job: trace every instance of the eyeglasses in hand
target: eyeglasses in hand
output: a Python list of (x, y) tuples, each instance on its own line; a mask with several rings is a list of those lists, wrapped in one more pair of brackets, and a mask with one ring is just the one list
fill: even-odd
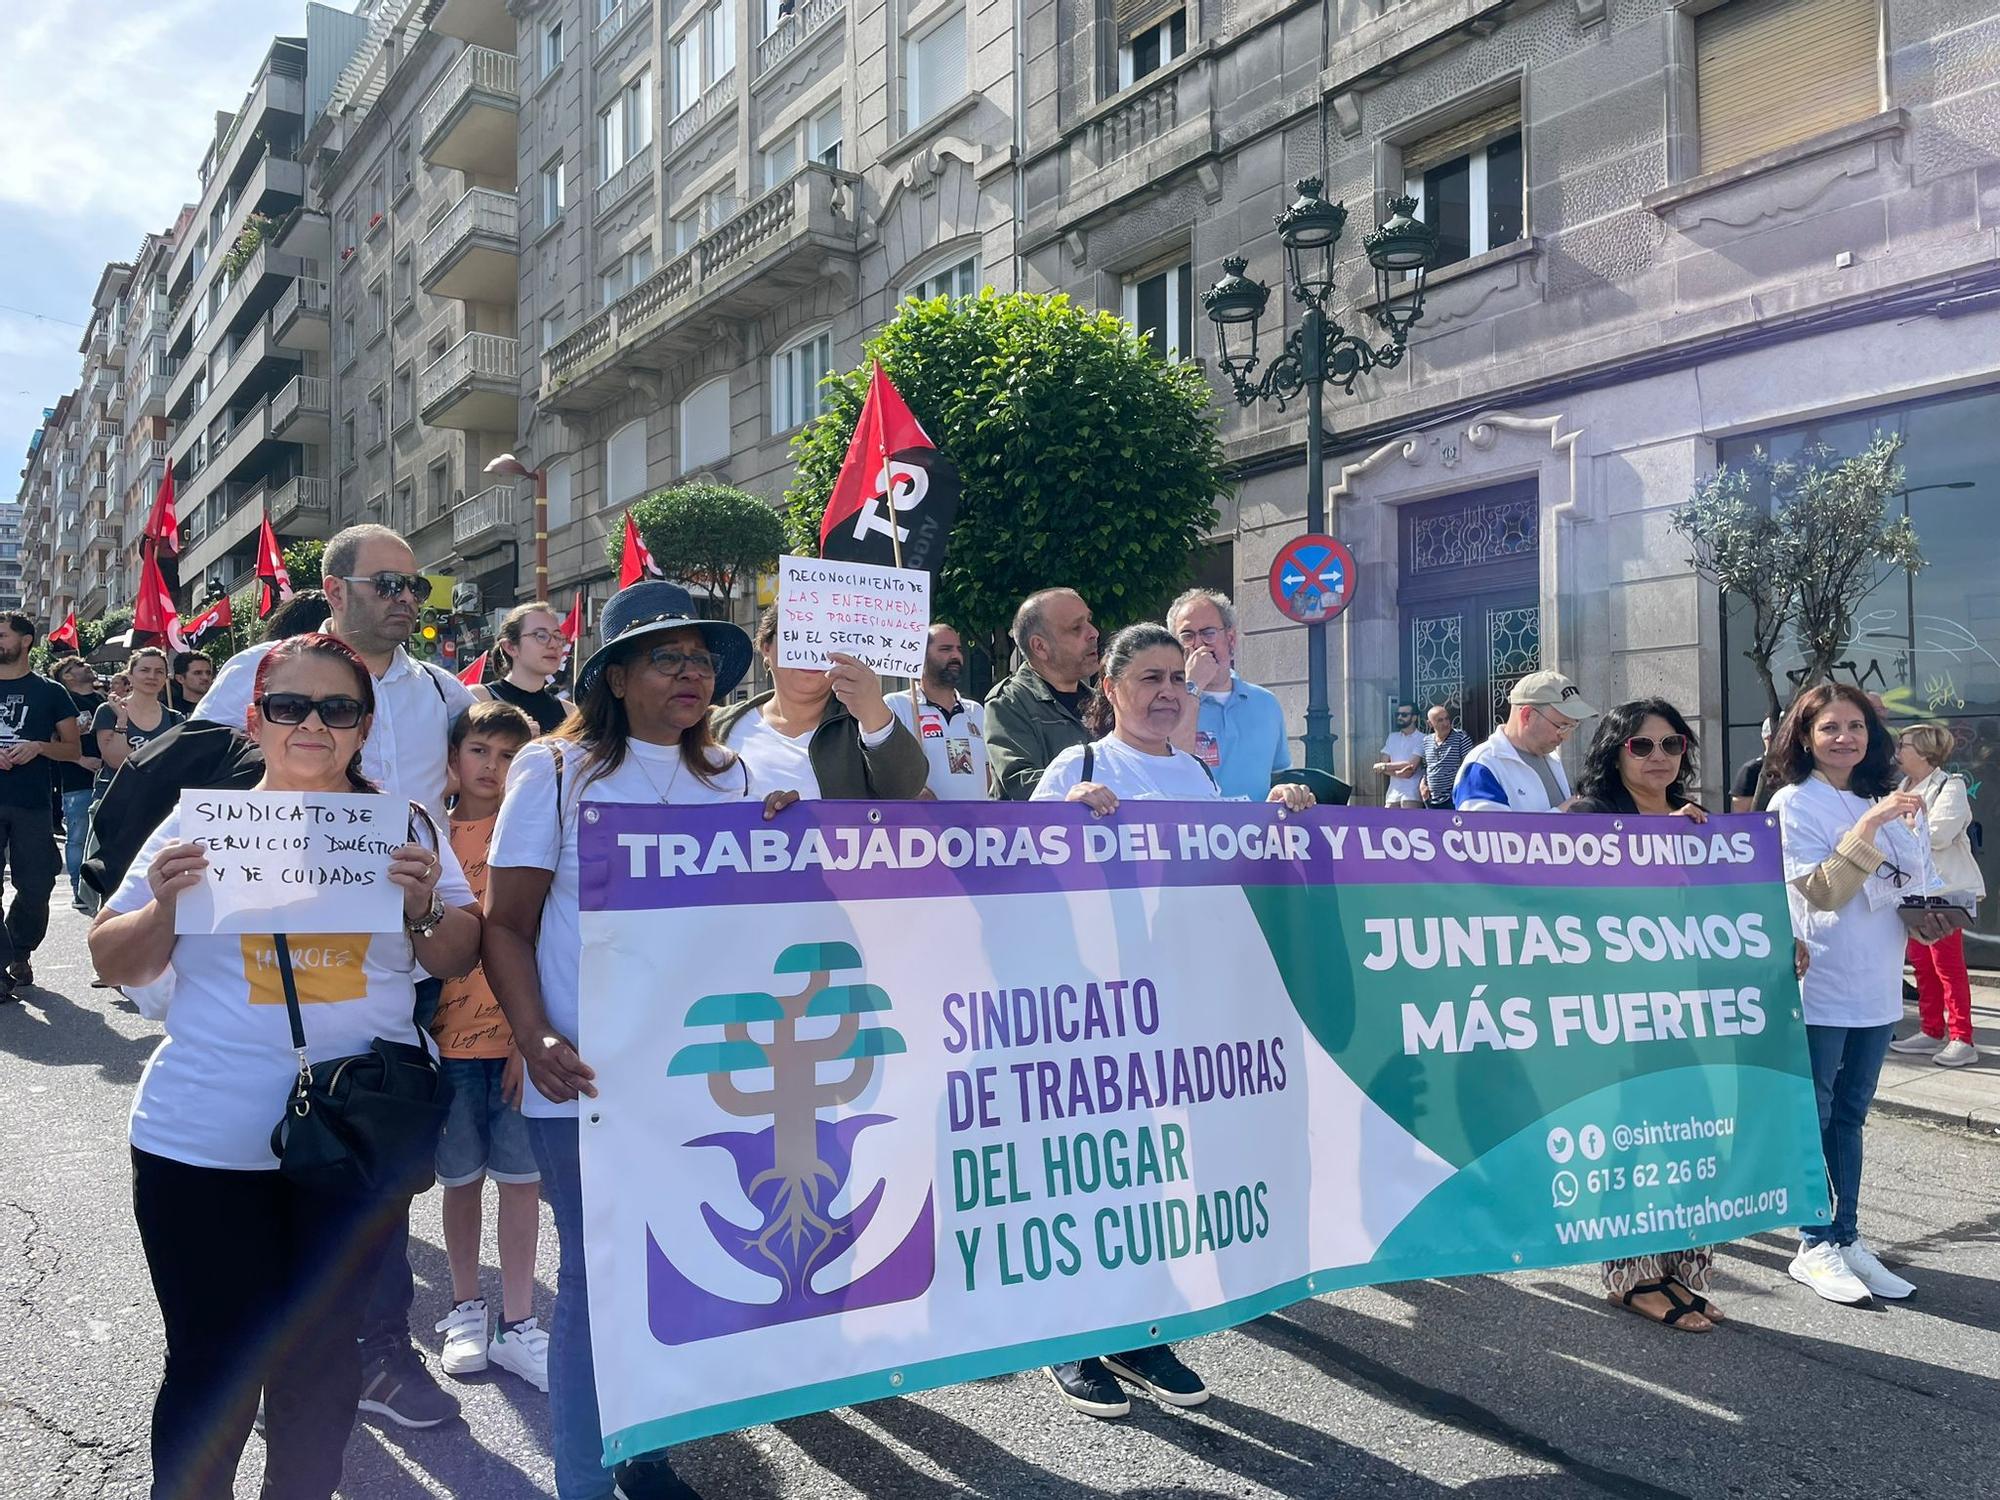
[(1890, 880), (1893, 886), (1900, 891), (1912, 878), (1891, 860), (1885, 860), (1873, 871), (1876, 877)]

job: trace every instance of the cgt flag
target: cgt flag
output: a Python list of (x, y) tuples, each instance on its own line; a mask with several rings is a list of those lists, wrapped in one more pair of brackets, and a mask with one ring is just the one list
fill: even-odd
[(48, 635), (47, 642), (50, 647), (61, 647), (72, 653), (80, 652), (80, 639), (75, 615), (72, 610), (68, 615), (63, 625)]
[(255, 576), (263, 585), (259, 609), (259, 618), (267, 618), (280, 603), (293, 597), (289, 575), (267, 512), (260, 527)]
[(156, 557), (148, 551), (143, 559), (141, 577), (134, 606), (133, 630), (135, 635), (153, 638), (175, 653), (186, 648), (182, 641), (178, 614), (173, 595), (163, 576)]
[(229, 596), (225, 595), (207, 608), (182, 623), (180, 629), (183, 649), (195, 650), (200, 642), (214, 632), (231, 628), (234, 619)]
[(819, 554), (824, 558), (925, 570), (935, 576), (941, 569), (961, 489), (956, 469), (935, 447), (879, 363), (872, 370), (868, 392), (851, 442), (822, 519)]
[(625, 515), (619, 582), (621, 590), (643, 580), (665, 578), (643, 540), (629, 509)]

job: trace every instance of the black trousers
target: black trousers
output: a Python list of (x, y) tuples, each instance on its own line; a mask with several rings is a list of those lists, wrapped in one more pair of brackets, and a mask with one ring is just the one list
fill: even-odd
[(55, 842), (53, 813), (46, 803), (32, 807), (0, 806), (0, 856), (4, 856), (14, 886), (14, 897), (0, 926), (0, 965), (32, 955), (47, 933), (50, 895), (62, 866), (62, 855)]
[(276, 1171), (234, 1171), (192, 1166), (134, 1149), (132, 1153), (135, 1216), (166, 1330), (166, 1364), (151, 1423), (152, 1500), (228, 1500), (261, 1390), (265, 1404), (267, 1457), (262, 1500), (327, 1500), (340, 1480), (343, 1451), (354, 1420), (360, 1384), (360, 1352), (355, 1340), (384, 1240), (406, 1220), (407, 1200), (367, 1203), (303, 1191)]
[[(415, 1296), (414, 1272), (410, 1264), (408, 1214), (406, 1209), (399, 1224), (391, 1227), (371, 1278), (359, 1335), (371, 1356), (409, 1343), (409, 1319)], [(414, 1020), (420, 1029), (428, 1031), (441, 999), (442, 981), (427, 977), (415, 985)]]

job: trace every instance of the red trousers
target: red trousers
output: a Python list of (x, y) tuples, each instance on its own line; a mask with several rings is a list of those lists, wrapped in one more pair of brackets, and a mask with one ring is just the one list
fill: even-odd
[(1932, 946), (1912, 940), (1907, 943), (1907, 957), (1914, 970), (1918, 991), (1921, 1026), (1924, 1034), (1968, 1042), (1974, 1040), (1970, 1012), (1969, 982), (1963, 949), (1963, 932), (1956, 932)]

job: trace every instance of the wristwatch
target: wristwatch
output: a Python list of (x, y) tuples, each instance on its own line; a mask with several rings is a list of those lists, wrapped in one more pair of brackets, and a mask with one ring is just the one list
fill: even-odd
[(446, 913), (446, 908), (441, 897), (433, 890), (430, 909), (422, 918), (414, 920), (406, 920), (406, 928), (414, 937), (423, 938), (432, 935), (441, 924)]

